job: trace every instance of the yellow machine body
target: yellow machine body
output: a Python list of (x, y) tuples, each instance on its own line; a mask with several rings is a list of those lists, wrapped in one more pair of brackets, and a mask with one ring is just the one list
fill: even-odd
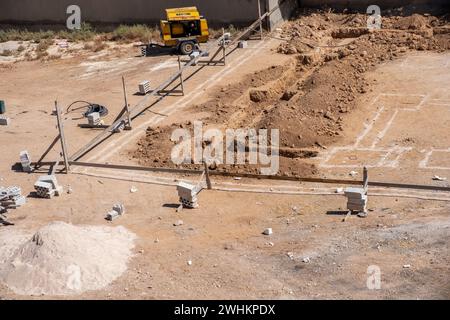
[(202, 17), (196, 7), (186, 7), (184, 8), (178, 8), (166, 9), (166, 20), (161, 20), (160, 25), (162, 37), (165, 46), (172, 47), (178, 46), (182, 41), (193, 41), (197, 43), (206, 43), (209, 39), (209, 33), (207, 20)]

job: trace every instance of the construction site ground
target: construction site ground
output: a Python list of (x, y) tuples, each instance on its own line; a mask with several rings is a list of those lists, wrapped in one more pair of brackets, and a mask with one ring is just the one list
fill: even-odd
[[(0, 226), (0, 233), (16, 229), (31, 233), (53, 221), (62, 221), (78, 225), (122, 225), (137, 235), (134, 254), (125, 273), (103, 290), (87, 292), (77, 296), (36, 296), (40, 299), (307, 299), (450, 299), (450, 248), (450, 196), (448, 192), (374, 188), (369, 190), (369, 216), (363, 219), (352, 215), (345, 223), (346, 199), (337, 189), (340, 185), (213, 177), (213, 190), (201, 191), (198, 209), (175, 212), (179, 202), (175, 187), (178, 180), (197, 181), (201, 177), (74, 167), (72, 175), (58, 174), (59, 183), (73, 191), (50, 200), (29, 197), (26, 205), (6, 215), (15, 226)], [(318, 153), (315, 157), (294, 157), (282, 163), (282, 174), (291, 175), (361, 180), (363, 166), (368, 166), (370, 181), (378, 181), (443, 186), (450, 186), (450, 54), (448, 50), (409, 50), (396, 57), (376, 64), (365, 74), (364, 92), (356, 96), (352, 110), (343, 113), (338, 136), (296, 145), (287, 139), (284, 148), (304, 148)], [(122, 46), (117, 49), (45, 62), (34, 61), (0, 65), (0, 98), (6, 101), (11, 124), (0, 128), (0, 186), (19, 185), (27, 196), (40, 173), (27, 174), (13, 169), (21, 150), (28, 150), (34, 162), (57, 135), (56, 119), (52, 114), (55, 99), (64, 108), (77, 99), (100, 103), (110, 110), (104, 122), (111, 123), (123, 106), (121, 75), (126, 79), (129, 103), (133, 106), (143, 98), (136, 93), (138, 83), (148, 79), (154, 88), (178, 69), (177, 56), (138, 57), (138, 48)], [(164, 130), (201, 118), (209, 125), (222, 122), (210, 103), (228, 89), (253, 77), (264, 85), (278, 81), (297, 57), (279, 51), (284, 41), (267, 36), (263, 41), (251, 40), (248, 48), (235, 50), (228, 55), (226, 66), (193, 67), (185, 77), (185, 96), (168, 96), (135, 120), (132, 130), (116, 134), (83, 157), (83, 161), (131, 165), (172, 166), (167, 159), (152, 156), (144, 150), (149, 137), (148, 127)], [(64, 114), (66, 137), (70, 155), (74, 153), (100, 131), (78, 128), (80, 113)], [(367, 286), (367, 267), (375, 265), (381, 269), (381, 290), (369, 290)], [(127, 214), (112, 222), (104, 220), (107, 211), (119, 201), (127, 208)], [(17, 295), (0, 283), (0, 299), (22, 299), (30, 297)], [(256, 122), (239, 121), (235, 108), (224, 125), (257, 125)], [(237, 96), (239, 101), (260, 111), (268, 106), (251, 105), (247, 88)], [(327, 106), (323, 106), (320, 117), (328, 120), (337, 118), (339, 114), (326, 115)], [(156, 143), (157, 150), (172, 145), (160, 138)], [(320, 72), (321, 66), (314, 70), (294, 68), (299, 73)], [(60, 156), (54, 150), (47, 158), (54, 161)], [(268, 236), (262, 234), (265, 228), (272, 228), (274, 233)], [(278, 101), (284, 89), (273, 89)], [(265, 112), (273, 116), (273, 101)], [(260, 74), (272, 69), (273, 76)], [(449, 179), (441, 181), (432, 179), (436, 176)], [(346, 80), (331, 74), (337, 82)], [(181, 218), (183, 225), (173, 226)], [(217, 50), (212, 42), (209, 51)], [(350, 171), (359, 172), (351, 178)], [(135, 186), (138, 192), (129, 192)]]

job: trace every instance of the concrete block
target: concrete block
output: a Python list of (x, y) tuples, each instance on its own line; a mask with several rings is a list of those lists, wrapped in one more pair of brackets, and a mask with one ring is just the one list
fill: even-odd
[(238, 42), (238, 48), (243, 49), (244, 49), (248, 47), (248, 42), (243, 40), (242, 40)]
[(56, 189), (59, 186), (55, 175), (43, 175), (38, 178), (38, 181), (50, 183), (52, 184), (52, 188)]
[(89, 125), (99, 125), (101, 120), (100, 117), (100, 113), (98, 112), (92, 112), (94, 113), (90, 113), (87, 117)]
[(151, 91), (150, 86), (150, 82), (148, 81), (144, 81), (139, 84), (139, 90), (140, 94), (145, 95), (149, 92)]
[(112, 221), (118, 218), (120, 215), (117, 211), (113, 210), (109, 212), (108, 212), (106, 216), (106, 219), (110, 221)]
[(179, 182), (177, 186), (178, 196), (179, 194), (180, 203), (185, 207), (192, 208), (196, 208), (198, 207), (197, 200), (197, 195), (199, 191), (199, 187), (198, 186), (183, 182)]
[(366, 191), (362, 188), (358, 188), (351, 187), (344, 189), (344, 195), (352, 197), (361, 196), (365, 195)]
[(355, 205), (364, 206), (368, 203), (367, 202), (366, 200), (348, 200), (347, 204), (348, 206), (351, 205)]
[(198, 51), (193, 51), (190, 55), (190, 59), (192, 60), (198, 57), (199, 55), (200, 57), (200, 52)]
[(120, 215), (126, 214), (125, 213), (125, 208), (123, 204), (115, 204), (113, 207), (113, 211), (115, 211)]
[(0, 115), (0, 125), (2, 125), (6, 126), (10, 124), (11, 122), (10, 118), (5, 116)]
[(52, 198), (54, 195), (59, 196), (63, 193), (63, 188), (57, 184), (56, 177), (53, 175), (48, 175), (46, 176), (41, 176), (38, 180), (34, 185), (35, 190), (38, 197), (45, 198)]
[(26, 204), (26, 198), (22, 195), (18, 196), (17, 196), (13, 198), (14, 203), (16, 207), (19, 207)]
[(21, 194), (21, 188), (17, 186), (11, 186), (6, 188), (6, 194), (10, 197), (20, 196)]
[(31, 159), (29, 155), (28, 151), (24, 150), (25, 151), (21, 151), (19, 155), (21, 164), (22, 166), (22, 170), (25, 172), (30, 172), (32, 171), (31, 166)]

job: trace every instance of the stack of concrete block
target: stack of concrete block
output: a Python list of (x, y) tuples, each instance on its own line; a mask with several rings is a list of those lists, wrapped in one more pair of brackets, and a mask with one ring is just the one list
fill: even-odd
[(111, 221), (125, 214), (125, 208), (123, 204), (115, 204), (113, 207), (112, 211), (108, 212), (106, 216), (106, 219), (110, 221)]
[(32, 171), (31, 164), (31, 159), (29, 155), (28, 151), (24, 150), (25, 151), (21, 151), (19, 157), (20, 155), (20, 161), (22, 166), (22, 170), (25, 172), (30, 172)]
[(63, 190), (62, 186), (59, 186), (55, 175), (47, 175), (43, 176), (42, 175), (34, 185), (35, 190), (38, 197), (51, 199), (54, 195), (59, 196), (62, 194)]
[(98, 112), (92, 112), (87, 116), (89, 125), (94, 126), (100, 125), (101, 124), (100, 113)]
[(4, 125), (5, 126), (9, 125), (11, 121), (10, 118), (3, 115), (0, 115), (0, 125)]
[(197, 202), (198, 200), (197, 196), (200, 191), (201, 191), (201, 187), (200, 187), (190, 184), (184, 182), (180, 182), (177, 186), (178, 196), (179, 194), (180, 203), (184, 206), (182, 207), (191, 208), (195, 208), (199, 207)]
[(140, 83), (139, 84), (139, 93), (143, 95), (145, 95), (149, 92), (151, 91), (150, 86), (150, 82), (148, 81), (144, 81)]
[(366, 212), (367, 208), (367, 201), (368, 197), (367, 194), (367, 190), (364, 188), (359, 188), (349, 187), (351, 188), (346, 188), (344, 192), (346, 197), (347, 197), (347, 209), (350, 211), (362, 212)]
[(10, 209), (15, 209), (25, 204), (26, 203), (26, 199), (21, 193), (21, 188), (16, 186), (6, 187), (0, 187), (0, 212)]

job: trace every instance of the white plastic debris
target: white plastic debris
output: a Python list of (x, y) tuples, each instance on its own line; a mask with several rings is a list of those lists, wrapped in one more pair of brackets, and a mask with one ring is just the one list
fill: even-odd
[(403, 265), (403, 268), (407, 268), (407, 269), (411, 268), (411, 265), (410, 264), (407, 264)]
[(432, 179), (436, 181), (445, 181), (448, 179), (445, 177), (441, 177), (437, 175), (435, 175)]
[(186, 262), (188, 263), (187, 264), (190, 266), (192, 265), (192, 261), (190, 260)]
[(354, 171), (350, 171), (352, 172), (349, 172), (349, 175), (353, 177), (354, 177), (359, 174), (357, 173), (359, 172)]
[(336, 188), (335, 193), (343, 193), (344, 189), (345, 188), (340, 187), (338, 188)]
[(273, 232), (272, 228), (266, 228), (263, 232), (264, 235), (269, 235), (273, 234)]
[(294, 260), (294, 256), (293, 252), (288, 252), (287, 255), (291, 260)]
[(181, 220), (177, 220), (173, 225), (176, 226), (180, 226), (184, 224), (185, 223)]
[(133, 186), (130, 188), (130, 192), (132, 193), (136, 193), (138, 191), (137, 187)]
[(310, 261), (311, 261), (309, 257), (305, 257), (301, 260), (305, 263), (310, 263)]

